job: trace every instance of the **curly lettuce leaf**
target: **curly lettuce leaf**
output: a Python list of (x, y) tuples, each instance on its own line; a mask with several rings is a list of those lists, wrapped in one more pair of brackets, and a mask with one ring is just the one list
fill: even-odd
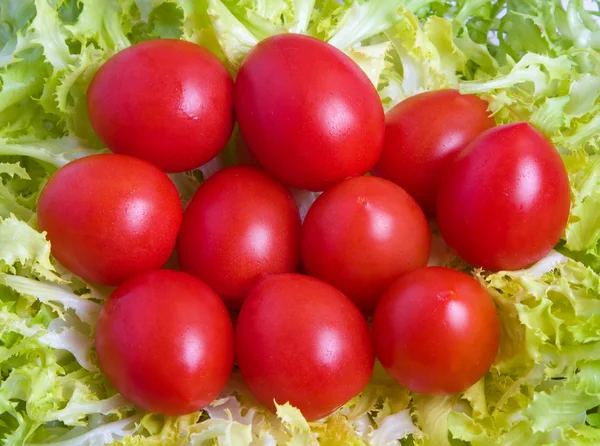
[(399, 10), (399, 20), (385, 34), (391, 43), (393, 49), (392, 64), (382, 74), (384, 86), (380, 93), (385, 107), (389, 108), (409, 96), (428, 90), (447, 88), (457, 88), (459, 81), (459, 73), (465, 69), (466, 57), (454, 43), (451, 22), (436, 16), (429, 17), (423, 25), (416, 16), (407, 10)]
[(598, 361), (600, 357), (600, 334), (598, 320), (600, 316), (600, 276), (580, 263), (553, 251), (549, 256), (530, 268), (521, 271), (496, 273), (487, 275), (480, 271), (477, 276), (498, 304), (502, 331), (500, 351), (491, 372), (475, 387), (466, 392), (462, 401), (447, 417), (448, 427), (452, 436), (475, 446), (497, 444), (548, 444), (557, 441), (569, 442), (589, 436), (588, 414), (596, 413), (600, 400), (597, 383)]
[[(92, 350), (94, 325), (101, 306), (84, 290), (72, 288), (67, 280), (60, 276), (51, 260), (49, 243), (43, 235), (15, 217), (0, 220), (0, 312), (0, 425), (0, 437), (5, 445), (34, 444), (38, 441), (76, 444), (82, 438), (113, 438), (116, 426), (111, 424), (131, 414), (131, 405), (113, 390), (98, 371)], [(101, 430), (96, 430), (99, 423), (104, 425)]]
[(567, 253), (572, 252), (581, 253), (577, 258), (590, 266), (598, 266), (600, 258), (600, 154), (589, 155), (581, 152), (564, 158), (570, 175), (570, 183), (572, 191), (572, 203), (570, 216), (564, 237), (565, 241), (564, 246)]
[[(598, 271), (600, 267), (598, 197), (600, 113), (600, 86), (598, 9), (578, 0), (566, 2), (535, 0), (388, 1), (378, 0), (120, 0), (101, 2), (66, 0), (7, 0), (0, 10), (0, 288), (0, 442), (7, 444), (102, 445), (259, 444), (442, 445), (469, 442), (473, 445), (598, 444), (600, 440), (599, 386), (600, 336)], [(398, 385), (378, 366), (365, 390), (329, 417), (308, 424), (294, 407), (282, 403), (276, 415), (262, 408), (235, 374), (221, 397), (202, 411), (180, 418), (151, 415), (131, 407), (99, 374), (92, 346), (95, 320), (107, 293), (81, 281), (52, 260), (48, 242), (35, 228), (35, 204), (40, 190), (54, 170), (75, 159), (104, 150), (91, 128), (85, 104), (85, 93), (94, 73), (112, 54), (136, 42), (163, 37), (188, 39), (211, 50), (234, 74), (248, 51), (261, 39), (280, 32), (306, 33), (328, 41), (346, 52), (369, 75), (387, 109), (408, 96), (430, 89), (455, 88), (482, 96), (499, 123), (527, 120), (541, 130), (560, 149), (571, 181), (572, 213), (559, 249), (526, 271), (475, 274), (496, 300), (502, 327), (502, 341), (494, 367), (482, 380), (462, 394), (449, 397), (429, 397), (412, 394)], [(171, 175), (185, 204), (203, 179), (228, 164), (253, 162), (237, 131), (221, 154), (199, 170)], [(430, 263), (470, 270), (436, 235)], [(318, 194), (294, 190), (294, 195), (304, 214)]]

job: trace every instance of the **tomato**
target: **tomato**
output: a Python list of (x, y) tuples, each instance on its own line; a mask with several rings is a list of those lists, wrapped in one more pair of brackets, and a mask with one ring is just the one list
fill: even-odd
[(136, 44), (114, 55), (98, 71), (87, 90), (87, 104), (90, 121), (94, 130), (112, 152), (136, 156), (151, 161), (166, 172), (176, 172), (194, 169), (208, 162), (226, 145), (233, 128), (233, 81), (230, 74), (217, 57), (202, 47), (182, 40), (158, 39)]
[(398, 383), (412, 391), (427, 394), (450, 394), (463, 391), (478, 381), (490, 368), (499, 346), (500, 326), (494, 302), (486, 291), (473, 277), (451, 269), (440, 267), (426, 267), (406, 273), (386, 291), (376, 310), (373, 322), (373, 337), (376, 354), (382, 365)]
[(95, 342), (100, 367), (110, 382), (124, 397), (145, 410), (166, 415), (184, 415), (201, 409), (217, 397), (225, 385), (232, 371), (234, 356), (234, 337), (232, 324), (225, 306), (213, 290), (197, 278), (178, 271), (156, 270), (138, 275), (119, 286), (107, 300), (98, 319)]
[(317, 279), (296, 274), (270, 275), (255, 284), (243, 305), (237, 322), (236, 333), (236, 356), (241, 374), (251, 391), (263, 405), (274, 410), (274, 399), (279, 405), (287, 402), (300, 409), (308, 421), (324, 417), (362, 391), (370, 379), (374, 363), (374, 356), (370, 332), (364, 317), (346, 296), (330, 285)]
[(66, 268), (86, 280), (105, 285), (116, 285), (135, 274), (164, 266), (174, 248), (182, 218), (182, 206), (177, 190), (167, 175), (149, 162), (125, 155), (109, 154), (99, 154), (76, 160), (59, 169), (50, 179), (40, 195), (37, 206), (38, 225), (46, 234), (51, 243), (52, 253)]
[(353, 300), (364, 311), (368, 313), (373, 311), (378, 300), (389, 285), (403, 273), (427, 265), (431, 244), (431, 236), (427, 220), (417, 203), (400, 187), (385, 179), (374, 177), (356, 177), (344, 181), (328, 189), (317, 199), (308, 212), (303, 225), (301, 251), (303, 264), (309, 274), (326, 281), (338, 288)]
[(438, 200), (437, 216), (441, 233), (448, 245), (456, 250), (458, 254), (473, 265), (493, 270), (516, 270), (532, 264), (544, 257), (558, 242), (564, 231), (568, 219), (570, 207), (570, 189), (566, 169), (557, 151), (543, 135), (526, 123), (519, 123), (490, 129), (471, 143), (458, 157), (442, 178)]
[(235, 89), (236, 113), (241, 132), (251, 151), (266, 170), (285, 184), (299, 188), (320, 191), (348, 177), (364, 174), (374, 166), (381, 152), (385, 130), (384, 112), (376, 90), (366, 75), (356, 63), (338, 49), (313, 37), (296, 34), (279, 34), (261, 41), (249, 52), (239, 70)]
[(210, 178), (199, 188), (185, 210), (178, 243), (178, 255), (182, 270), (197, 276), (208, 283), (226, 302), (230, 308), (239, 308), (253, 282), (262, 274), (291, 272), (296, 271), (299, 261), (300, 227), (299, 212), (291, 195), (287, 189), (258, 168), (249, 166), (234, 166), (220, 171)]
[(374, 171), (378, 175), (388, 179), (403, 187), (417, 201), (428, 216), (435, 216), (436, 198), (441, 175), (450, 161), (471, 141), (484, 131), (494, 126), (495, 122), (487, 110), (488, 103), (474, 95), (461, 95), (457, 90), (437, 90), (423, 93), (407, 98), (388, 111), (386, 118), (385, 144), (380, 158)]

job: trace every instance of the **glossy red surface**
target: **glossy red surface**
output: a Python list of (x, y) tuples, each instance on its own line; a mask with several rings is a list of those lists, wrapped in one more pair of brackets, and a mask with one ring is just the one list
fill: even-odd
[(436, 209), (436, 198), (442, 173), (458, 152), (484, 131), (496, 125), (494, 119), (487, 110), (488, 103), (474, 95), (461, 95), (457, 90), (438, 90), (423, 93), (407, 98), (388, 111), (386, 118), (385, 144), (374, 173), (390, 180), (404, 188), (419, 204), (428, 216), (434, 216)]
[(326, 190), (311, 207), (304, 221), (302, 232), (302, 261), (308, 273), (337, 287), (349, 297), (367, 314), (373, 311), (378, 300), (389, 285), (403, 273), (427, 265), (431, 244), (430, 230), (426, 218), (417, 204), (402, 188), (387, 180), (381, 178), (363, 176), (346, 180)]
[(296, 274), (270, 275), (255, 285), (243, 305), (237, 322), (236, 333), (236, 355), (241, 374), (252, 392), (261, 403), (273, 410), (273, 399), (279, 404), (289, 402), (300, 410), (307, 420), (311, 421), (327, 415), (359, 393), (369, 381), (374, 366), (374, 356), (369, 329), (363, 316), (347, 297), (331, 286), (317, 279)]
[(295, 34), (280, 34), (261, 41), (247, 55), (239, 71), (236, 81), (236, 113), (241, 132), (251, 151), (267, 171), (284, 183), (301, 189), (322, 190), (348, 177), (363, 174), (374, 166), (381, 152), (385, 132), (384, 112), (376, 90), (366, 75), (356, 63), (336, 48), (313, 37)]
[(195, 44), (181, 40), (159, 39), (140, 43), (123, 50), (112, 57), (98, 70), (87, 91), (87, 107), (92, 126), (100, 138), (112, 152), (132, 155), (149, 160), (167, 172), (187, 171), (200, 166), (212, 159), (226, 145), (233, 128), (233, 80), (224, 65), (209, 51)]
[(232, 370), (234, 357), (234, 337), (232, 324), (225, 306), (219, 298), (205, 283), (194, 277), (178, 271), (158, 270), (138, 275), (119, 286), (107, 300), (98, 319), (95, 342), (100, 367), (113, 386), (124, 396), (139, 407), (152, 412), (168, 415), (182, 415), (199, 410), (215, 399), (226, 384)]
[(177, 190), (167, 175), (149, 162), (128, 156), (112, 154), (99, 154), (76, 160), (59, 169), (50, 179), (40, 195), (37, 206), (38, 224), (41, 230), (46, 231), (52, 247), (52, 253), (67, 269), (89, 281), (106, 285), (116, 285), (137, 273), (162, 267), (167, 261), (175, 245), (182, 218), (182, 206)]
[(427, 267), (407, 273), (395, 282), (383, 296), (376, 310), (373, 322), (373, 339), (378, 359), (391, 376), (403, 386), (415, 392), (427, 394), (451, 394), (463, 391), (478, 381), (490, 368), (499, 346), (500, 326), (493, 300), (485, 290), (473, 277), (452, 269), (437, 267)]
[(253, 282), (262, 274), (292, 272), (297, 269), (299, 261), (300, 229), (300, 218), (295, 202), (287, 189), (259, 168), (248, 166), (235, 166), (219, 171), (199, 187), (185, 211), (178, 242), (178, 257), (182, 269), (206, 281), (225, 301), (230, 308), (239, 308)]
[(570, 192), (567, 172), (558, 152), (544, 136), (528, 124), (520, 123), (496, 127), (486, 132), (470, 144), (457, 158), (449, 168), (441, 181), (438, 199), (437, 218), (442, 235), (448, 244), (457, 251), (459, 255), (472, 264), (492, 270), (515, 270), (528, 266), (544, 257), (558, 242), (562, 235), (568, 219), (570, 207)]

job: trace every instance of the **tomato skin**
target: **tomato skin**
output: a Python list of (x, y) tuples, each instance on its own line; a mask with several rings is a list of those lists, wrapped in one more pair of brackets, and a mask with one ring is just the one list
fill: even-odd
[(149, 160), (167, 172), (178, 172), (194, 169), (208, 162), (226, 145), (233, 128), (233, 81), (230, 74), (218, 58), (204, 48), (186, 41), (170, 39), (158, 39), (135, 44), (111, 57), (98, 71), (91, 83), (87, 93), (87, 106), (91, 124), (98, 135), (111, 151), (134, 156)]
[(564, 231), (570, 211), (570, 190), (567, 172), (558, 152), (544, 136), (528, 124), (519, 123), (497, 127), (484, 133), (470, 144), (455, 160), (442, 179), (438, 199), (437, 217), (441, 233), (447, 243), (463, 258), (474, 265), (492, 270), (516, 270), (532, 264), (544, 257), (558, 242)]
[(129, 400), (145, 410), (166, 415), (183, 415), (199, 410), (216, 398), (225, 385), (232, 371), (234, 356), (234, 336), (232, 324), (225, 306), (216, 294), (205, 283), (194, 277), (178, 271), (156, 270), (138, 275), (119, 286), (106, 301), (98, 320), (95, 342), (100, 366), (112, 385)]
[(463, 391), (478, 381), (490, 368), (499, 346), (500, 326), (493, 300), (482, 286), (472, 277), (456, 270), (440, 267), (426, 267), (406, 273), (386, 291), (376, 310), (373, 322), (373, 336), (376, 354), (381, 363), (391, 376), (403, 386), (415, 392), (427, 394), (451, 394)]
[(374, 166), (381, 152), (385, 129), (384, 111), (376, 90), (364, 72), (346, 55), (334, 47), (313, 37), (296, 34), (279, 34), (261, 41), (248, 53), (239, 71), (236, 81), (236, 113), (241, 132), (252, 153), (267, 171), (285, 184), (301, 189), (320, 191), (348, 177), (364, 174)]
[(369, 380), (373, 369), (374, 357), (370, 332), (365, 319), (351, 301), (335, 288), (317, 279), (296, 274), (270, 275), (256, 284), (251, 290), (241, 310), (236, 326), (236, 355), (241, 374), (252, 392), (263, 405), (274, 410), (273, 399), (279, 404), (287, 402), (301, 410), (306, 419), (310, 421), (324, 417), (362, 391)]
[(335, 286), (354, 301), (364, 312), (371, 313), (382, 294), (394, 280), (407, 271), (425, 266), (428, 260), (431, 244), (431, 236), (427, 220), (417, 203), (400, 187), (382, 178), (362, 176), (346, 180), (326, 190), (311, 207), (303, 223), (301, 257), (307, 272)]
[(248, 166), (234, 166), (220, 171), (207, 180), (197, 191), (185, 210), (178, 243), (178, 256), (182, 270), (199, 277), (211, 286), (225, 301), (230, 308), (239, 308), (253, 282), (262, 274), (292, 272), (296, 270), (299, 262), (300, 224), (299, 212), (289, 191), (259, 168)]
[(117, 285), (132, 276), (141, 272), (162, 267), (167, 262), (175, 245), (182, 218), (182, 207), (178, 192), (167, 175), (149, 162), (125, 155), (109, 154), (98, 154), (76, 160), (59, 169), (50, 179), (40, 195), (37, 206), (38, 224), (41, 230), (46, 231), (52, 247), (52, 254), (69, 270), (86, 280), (105, 285)]
[(374, 170), (376, 174), (394, 182), (406, 190), (419, 204), (427, 215), (431, 217), (435, 215), (437, 193), (441, 176), (445, 169), (458, 152), (484, 131), (494, 126), (495, 122), (487, 110), (488, 103), (474, 95), (462, 95), (456, 90), (449, 89), (426, 92), (407, 98), (392, 108), (386, 115), (386, 130), (384, 147), (380, 158)]

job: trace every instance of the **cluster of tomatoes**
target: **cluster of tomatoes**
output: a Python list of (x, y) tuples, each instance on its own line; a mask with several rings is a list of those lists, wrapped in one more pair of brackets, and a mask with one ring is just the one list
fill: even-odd
[[(50, 240), (54, 256), (71, 271), (94, 283), (118, 286), (105, 303), (96, 328), (96, 348), (100, 367), (118, 391), (144, 409), (172, 416), (198, 410), (218, 396), (228, 379), (236, 359), (242, 376), (259, 401), (268, 407), (290, 401), (311, 421), (328, 414), (360, 392), (370, 379), (376, 355), (396, 381), (414, 391), (439, 395), (463, 391), (487, 372), (498, 349), (500, 327), (492, 299), (473, 277), (444, 267), (426, 267), (432, 245), (428, 218), (436, 218), (443, 237), (458, 254), (473, 265), (494, 270), (523, 268), (547, 254), (560, 238), (569, 214), (569, 186), (565, 169), (555, 148), (527, 123), (496, 127), (483, 100), (448, 90), (424, 93), (404, 100), (385, 115), (376, 90), (361, 69), (340, 50), (311, 37), (289, 34), (264, 39), (247, 55), (234, 81), (224, 65), (208, 51), (187, 41), (157, 40), (135, 45), (113, 56), (99, 69), (88, 90), (88, 112), (93, 129), (113, 153), (84, 157), (61, 168), (49, 181), (38, 199), (38, 223)], [(203, 182), (183, 212), (178, 192), (166, 173), (195, 169), (212, 159), (227, 143), (235, 121), (256, 163), (225, 168)], [(288, 186), (322, 192), (303, 221)], [(175, 249), (180, 269), (162, 269)], [(235, 333), (229, 311), (237, 315)], [(373, 315), (372, 332), (365, 316)]]

